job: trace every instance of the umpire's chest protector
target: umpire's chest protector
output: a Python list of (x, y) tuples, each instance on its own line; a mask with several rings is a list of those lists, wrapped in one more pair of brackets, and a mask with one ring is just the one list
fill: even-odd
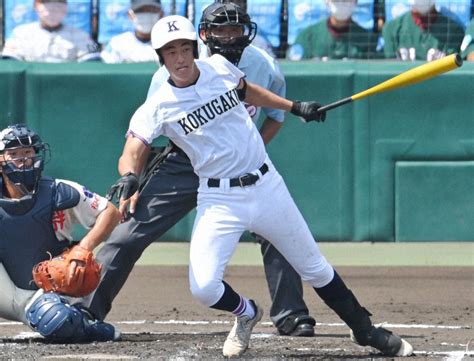
[(48, 252), (54, 257), (69, 245), (68, 241), (59, 241), (55, 234), (52, 221), (54, 211), (61, 208), (60, 205), (62, 197), (56, 195), (57, 189), (55, 181), (49, 178), (42, 178), (32, 207), (24, 213), (14, 213), (14, 206), (0, 206), (0, 261), (4, 266), (10, 277), (17, 287), (25, 289), (38, 289), (32, 280), (32, 269), (35, 264), (51, 257)]

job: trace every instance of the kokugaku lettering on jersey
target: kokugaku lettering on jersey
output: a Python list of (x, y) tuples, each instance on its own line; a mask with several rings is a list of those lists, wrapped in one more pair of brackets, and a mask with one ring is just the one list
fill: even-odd
[(186, 135), (212, 120), (217, 116), (229, 111), (240, 103), (236, 89), (233, 89), (217, 97), (206, 104), (194, 110), (178, 121), (178, 122), (182, 127), (185, 134)]
[[(176, 87), (165, 81), (156, 91), (134, 114), (128, 131), (148, 144), (161, 135), (167, 136), (188, 155), (195, 171), (201, 178), (233, 178), (259, 168), (266, 160), (266, 151), (260, 134), (244, 106), (237, 96), (236, 88), (245, 74), (220, 55), (214, 55), (207, 59), (195, 61), (201, 73), (196, 83), (184, 88)], [(254, 157), (245, 156), (248, 149), (252, 150)]]

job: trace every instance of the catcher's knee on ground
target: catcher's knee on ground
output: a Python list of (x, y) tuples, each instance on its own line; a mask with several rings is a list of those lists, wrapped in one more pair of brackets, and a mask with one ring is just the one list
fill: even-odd
[(75, 343), (97, 341), (108, 341), (118, 339), (120, 335), (112, 325), (92, 319), (88, 313), (78, 307), (70, 305), (67, 300), (55, 293), (46, 293), (39, 296), (26, 310), (26, 317), (29, 325), (47, 339), (54, 342), (71, 343)]

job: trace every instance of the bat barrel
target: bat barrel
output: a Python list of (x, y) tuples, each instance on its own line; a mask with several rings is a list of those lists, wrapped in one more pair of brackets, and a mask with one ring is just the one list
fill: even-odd
[(405, 86), (414, 84), (431, 78), (462, 66), (463, 60), (459, 54), (452, 54), (445, 57), (422, 65), (411, 69), (366, 90), (348, 97), (321, 107), (317, 110), (324, 112), (340, 106), (366, 97), (374, 94), (396, 89)]
[(352, 96), (352, 100), (358, 100), (373, 94), (396, 89), (405, 86), (414, 84), (434, 77), (441, 74), (457, 68), (461, 66), (463, 62), (459, 54), (452, 54), (445, 57), (416, 67), (402, 73), (388, 80), (362, 92), (356, 94)]

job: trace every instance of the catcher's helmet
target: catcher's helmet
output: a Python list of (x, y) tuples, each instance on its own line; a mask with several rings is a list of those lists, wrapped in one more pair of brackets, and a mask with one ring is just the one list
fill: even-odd
[(193, 41), (194, 45), (194, 57), (198, 59), (198, 52), (197, 37), (195, 29), (190, 20), (182, 16), (176, 15), (172, 15), (161, 18), (153, 27), (151, 34), (151, 42), (152, 46), (158, 54), (160, 63), (162, 65), (164, 64), (163, 59), (160, 53), (160, 49), (172, 41), (180, 39), (185, 39)]
[[(256, 37), (257, 27), (256, 22), (252, 22), (250, 16), (239, 6), (231, 2), (221, 1), (218, 1), (208, 6), (203, 12), (199, 26), (199, 33), (202, 40), (209, 48), (212, 54), (219, 54), (225, 57), (236, 66), (239, 62), (243, 51), (252, 41)], [(225, 37), (214, 34), (212, 30), (224, 26), (236, 26), (241, 28), (241, 35), (237, 37)]]
[(7, 177), (24, 195), (31, 195), (35, 193), (38, 185), (47, 155), (49, 156), (49, 145), (42, 142), (38, 134), (29, 129), (25, 126), (20, 124), (15, 124), (7, 127), (0, 132), (0, 155), (5, 155), (6, 151), (12, 154), (14, 150), (25, 148), (33, 148), (35, 152), (33, 156), (29, 157), (8, 157), (12, 159), (1, 159), (0, 165), (3, 175)]

